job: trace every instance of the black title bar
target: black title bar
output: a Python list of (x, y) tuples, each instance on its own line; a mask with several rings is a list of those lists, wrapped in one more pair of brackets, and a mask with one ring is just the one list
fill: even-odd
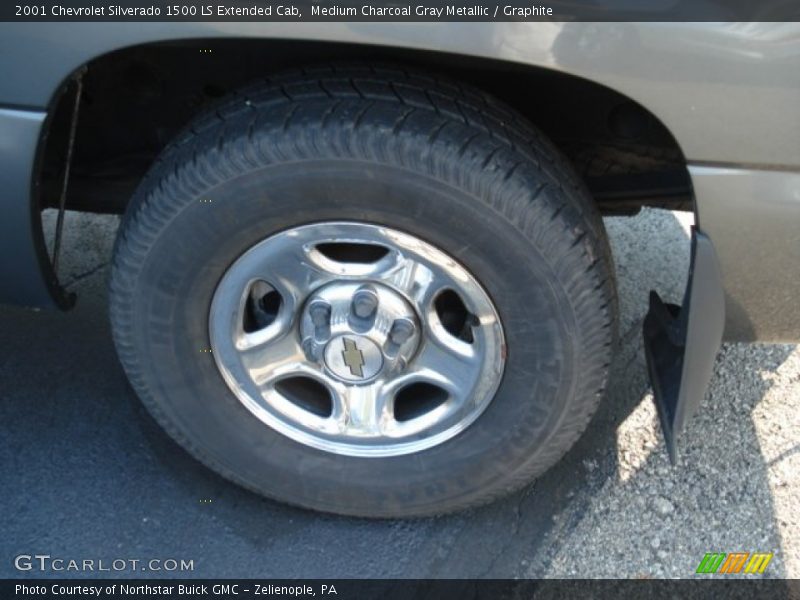
[(679, 598), (686, 600), (724, 598), (728, 600), (778, 600), (797, 597), (800, 587), (797, 580), (790, 581), (741, 578), (712, 579), (699, 577), (691, 580), (307, 580), (113, 580), (109, 579), (29, 580), (0, 580), (0, 597), (4, 600), (18, 599), (81, 600), (96, 598), (107, 600), (149, 599), (154, 600), (181, 599), (208, 600), (324, 600), (545, 600), (567, 598), (591, 598), (597, 600), (633, 598), (658, 600)]
[(317, 22), (350, 21), (373, 22), (419, 22), (584, 21), (800, 21), (800, 2), (796, 0), (566, 0), (536, 1), (504, 0), (496, 1), (398, 0), (146, 0), (4, 0), (0, 5), (0, 21), (34, 22), (39, 21), (203, 21), (260, 22)]

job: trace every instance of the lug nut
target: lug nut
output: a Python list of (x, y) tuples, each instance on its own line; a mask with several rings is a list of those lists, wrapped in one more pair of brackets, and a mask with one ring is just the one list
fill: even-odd
[(318, 301), (311, 304), (309, 308), (309, 314), (313, 323), (316, 327), (328, 324), (331, 312), (331, 306), (324, 302)]
[(402, 318), (394, 321), (389, 334), (391, 341), (399, 346), (406, 342), (415, 332), (415, 325), (408, 319)]
[(378, 304), (378, 297), (374, 290), (368, 287), (360, 288), (353, 296), (352, 305), (353, 313), (358, 317), (363, 319), (368, 318), (376, 311)]
[(330, 305), (322, 301), (314, 301), (309, 307), (308, 312), (314, 327), (314, 335), (317, 340), (322, 340), (328, 338), (330, 331), (330, 323), (331, 309)]

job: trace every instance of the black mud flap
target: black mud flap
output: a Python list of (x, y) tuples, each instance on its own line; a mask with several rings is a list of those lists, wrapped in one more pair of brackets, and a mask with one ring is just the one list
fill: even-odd
[(700, 231), (692, 229), (691, 263), (687, 287), (682, 306), (664, 303), (655, 291), (651, 291), (649, 311), (643, 323), (644, 345), (650, 379), (670, 459), (674, 465), (677, 461), (677, 437), (701, 403), (712, 375), (715, 359), (721, 344), (725, 319), (725, 301), (718, 261), (710, 239)]

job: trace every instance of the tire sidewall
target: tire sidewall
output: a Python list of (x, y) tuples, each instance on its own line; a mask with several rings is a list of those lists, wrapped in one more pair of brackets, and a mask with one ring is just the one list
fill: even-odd
[[(574, 394), (576, 325), (567, 296), (545, 257), (513, 225), (479, 199), (441, 181), (399, 168), (353, 161), (317, 160), (258, 169), (226, 182), (187, 202), (178, 218), (170, 220), (148, 251), (136, 282), (137, 307), (133, 324), (139, 347), (147, 349), (144, 372), (149, 374), (148, 386), (160, 400), (154, 411), (160, 422), (166, 420), (191, 449), (233, 479), (270, 496), (293, 503), (340, 512), (373, 515), (424, 512), (433, 507), (467, 504), (485, 489), (511, 485), (546, 445)], [(466, 431), (433, 448), (410, 455), (377, 459), (333, 455), (295, 442), (263, 424), (243, 406), (225, 384), (208, 350), (208, 318), (212, 296), (226, 269), (249, 248), (273, 234), (295, 226), (331, 220), (367, 222), (405, 231), (433, 244), (461, 262), (483, 285), (499, 312), (507, 343), (507, 361), (501, 386), (484, 413)]]

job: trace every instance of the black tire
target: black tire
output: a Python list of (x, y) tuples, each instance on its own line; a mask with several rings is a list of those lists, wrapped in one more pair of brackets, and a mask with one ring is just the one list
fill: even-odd
[[(164, 151), (133, 197), (116, 243), (111, 282), (111, 322), (120, 359), (138, 395), (158, 422), (195, 457), (225, 477), (263, 495), (292, 504), (335, 513), (375, 517), (439, 514), (485, 503), (521, 487), (553, 465), (581, 435), (604, 392), (616, 322), (616, 302), (610, 253), (603, 225), (585, 189), (553, 147), (521, 117), (481, 92), (431, 77), (389, 69), (350, 67), (319, 69), (287, 74), (248, 88), (197, 122)], [(226, 268), (246, 250), (272, 233), (308, 222), (343, 219), (379, 223), (414, 234), (457, 258), (475, 275), (493, 299), (505, 327), (508, 354), (504, 377), (494, 400), (474, 424), (449, 441), (416, 454), (387, 458), (358, 458), (325, 453), (290, 440), (255, 419), (229, 391), (209, 353), (208, 318), (212, 294)]]

